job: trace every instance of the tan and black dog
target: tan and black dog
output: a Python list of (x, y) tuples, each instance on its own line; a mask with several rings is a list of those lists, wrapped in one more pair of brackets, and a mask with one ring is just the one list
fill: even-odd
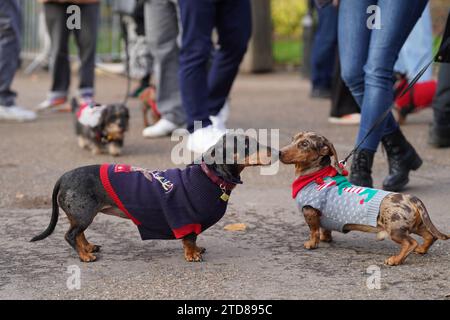
[(124, 104), (90, 105), (79, 105), (75, 97), (72, 101), (72, 111), (74, 115), (75, 129), (79, 147), (83, 149), (89, 149), (95, 155), (100, 154), (106, 150), (110, 155), (115, 156), (121, 155), (126, 132), (129, 126), (129, 110)]
[(95, 252), (99, 251), (100, 247), (89, 243), (86, 239), (84, 233), (99, 212), (132, 220), (137, 226), (142, 239), (182, 239), (185, 259), (190, 262), (201, 261), (204, 249), (196, 246), (197, 235), (218, 222), (225, 213), (232, 189), (241, 182), (240, 173), (248, 166), (269, 165), (272, 161), (272, 155), (278, 156), (278, 151), (273, 151), (270, 147), (260, 145), (256, 140), (246, 135), (227, 133), (212, 147), (202, 155), (202, 159), (182, 170), (177, 168), (161, 171), (151, 170), (125, 165), (96, 165), (77, 168), (62, 175), (54, 187), (52, 198), (53, 209), (50, 224), (44, 232), (30, 240), (35, 241), (44, 239), (54, 231), (59, 215), (60, 206), (69, 218), (70, 227), (65, 236), (66, 241), (76, 250), (81, 260), (87, 262), (96, 261)]
[[(293, 193), (310, 229), (310, 240), (304, 243), (305, 249), (314, 249), (318, 247), (320, 241), (332, 242), (330, 223), (326, 229), (323, 222), (327, 212), (322, 212), (319, 208), (339, 211), (331, 219), (342, 227), (335, 229), (342, 232), (357, 231), (377, 233), (377, 239), (382, 240), (388, 236), (402, 247), (400, 253), (385, 260), (385, 264), (393, 266), (402, 264), (410, 253), (425, 254), (437, 239), (446, 240), (450, 237), (442, 233), (434, 226), (422, 201), (414, 196), (397, 193), (386, 193), (380, 190), (353, 186), (344, 177), (343, 168), (339, 165), (336, 151), (333, 145), (325, 137), (313, 132), (300, 132), (294, 136), (292, 143), (281, 149), (280, 154), (280, 161), (285, 164), (295, 164), (295, 174), (298, 178), (293, 186), (297, 185), (297, 190)], [(370, 209), (375, 210), (372, 219), (373, 225), (346, 223), (342, 216), (349, 214), (350, 218), (355, 219), (356, 211), (368, 204), (369, 197), (374, 200), (378, 192), (379, 202)], [(326, 203), (347, 195), (350, 200), (344, 199), (342, 207), (334, 203)], [(424, 242), (420, 245), (409, 234), (417, 234), (423, 238)], [(308, 197), (315, 200), (311, 203), (307, 202)], [(331, 187), (335, 187), (334, 193), (330, 193)], [(322, 176), (317, 174), (323, 172)], [(299, 191), (300, 187), (305, 187)]]

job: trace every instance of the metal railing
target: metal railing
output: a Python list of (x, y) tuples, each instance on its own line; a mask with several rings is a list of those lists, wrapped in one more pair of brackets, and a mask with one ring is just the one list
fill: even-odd
[[(36, 66), (47, 60), (50, 47), (50, 41), (47, 34), (42, 4), (36, 0), (19, 0), (22, 11), (22, 44), (21, 57), (26, 60), (33, 61), (27, 68), (29, 72), (33, 71)], [(113, 13), (113, 4), (114, 0), (102, 0), (101, 4), (98, 39), (97, 46), (97, 58), (102, 61), (111, 61), (120, 59), (122, 50), (121, 39), (120, 19), (117, 15)], [(76, 54), (73, 44), (72, 46), (71, 53)]]

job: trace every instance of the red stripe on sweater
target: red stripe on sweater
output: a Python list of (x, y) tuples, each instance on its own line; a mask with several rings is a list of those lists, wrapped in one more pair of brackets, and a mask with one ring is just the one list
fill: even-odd
[(103, 185), (103, 186), (108, 194), (120, 210), (130, 219), (137, 225), (141, 225), (141, 222), (131, 215), (128, 210), (127, 210), (114, 190), (109, 179), (108, 172), (109, 164), (102, 164), (100, 168), (100, 178)]
[[(323, 184), (323, 180), (323, 178), (328, 177), (334, 177), (338, 173), (336, 169), (331, 166), (328, 166), (316, 172), (312, 173), (308, 175), (298, 177), (293, 183), (292, 186), (292, 197), (295, 198), (300, 190), (310, 183), (314, 181), (319, 184)], [(322, 180), (322, 181), (316, 181), (318, 180)]]
[(201, 224), (188, 224), (176, 229), (172, 229), (173, 232), (176, 238), (179, 239), (184, 237), (192, 233), (196, 233), (197, 235), (201, 233)]

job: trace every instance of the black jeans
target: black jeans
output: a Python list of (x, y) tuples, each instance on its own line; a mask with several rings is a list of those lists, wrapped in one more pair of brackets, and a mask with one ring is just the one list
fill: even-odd
[(57, 3), (45, 3), (44, 8), (46, 23), (51, 40), (51, 65), (52, 83), (50, 97), (67, 97), (70, 84), (71, 77), (69, 55), (69, 38), (72, 30), (74, 34), (81, 64), (79, 72), (80, 79), (79, 84), (79, 94), (82, 96), (93, 96), (94, 92), (94, 83), (95, 61), (96, 47), (98, 27), (99, 7), (99, 3), (79, 5), (81, 14), (81, 29), (70, 30), (66, 24), (70, 14), (66, 13), (67, 7), (71, 4)]
[(21, 26), (21, 10), (17, 0), (0, 0), (0, 106), (11, 106), (15, 104), (16, 93), (9, 89), (14, 78), (15, 73), (19, 63)]
[(434, 121), (433, 125), (437, 128), (445, 128), (450, 129), (450, 63), (442, 63), (440, 67), (438, 83), (437, 91), (432, 105), (434, 113)]

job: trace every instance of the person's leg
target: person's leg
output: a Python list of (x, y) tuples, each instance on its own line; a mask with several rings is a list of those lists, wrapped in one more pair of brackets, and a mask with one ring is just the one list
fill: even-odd
[(312, 95), (315, 96), (316, 91), (320, 97), (320, 94), (321, 89), (325, 93), (331, 91), (331, 85), (335, 64), (335, 60), (337, 41), (338, 10), (334, 5), (330, 5), (318, 10), (318, 27), (314, 37), (314, 41), (312, 50), (313, 52), (311, 61), (312, 77)]
[(383, 189), (391, 191), (400, 191), (409, 181), (409, 171), (418, 169), (421, 165), (422, 161), (416, 152), (403, 135), (390, 112), (388, 118), (381, 125), (374, 129), (367, 139), (363, 140), (373, 125), (380, 117), (393, 103), (394, 94), (393, 89), (393, 68), (398, 56), (399, 51), (427, 4), (427, 0), (399, 0), (394, 3), (386, 0), (379, 0), (378, 5), (381, 12), (381, 29), (372, 29), (368, 58), (365, 67), (365, 87), (362, 107), (361, 122), (357, 142), (361, 144), (361, 149), (375, 152), (381, 139), (387, 154), (389, 165), (389, 175), (383, 180)]
[[(338, 44), (341, 67), (341, 76), (351, 93), (359, 107), (361, 108), (364, 95), (364, 80), (365, 76), (364, 71), (364, 66), (367, 60), (368, 54), (371, 30), (366, 27), (367, 17), (368, 17), (366, 12), (368, 7), (377, 3), (377, 0), (361, 0), (357, 1), (347, 0), (341, 0), (339, 4), (338, 23)], [(353, 184), (365, 187), (373, 187), (373, 182), (371, 172), (374, 156), (374, 152), (366, 150), (357, 150), (352, 159), (350, 180)]]
[[(361, 109), (361, 123), (357, 139), (357, 143), (361, 142), (372, 126), (377, 120), (393, 103), (393, 68), (398, 56), (400, 50), (409, 34), (422, 13), (424, 8), (427, 4), (427, 0), (398, 0), (394, 2), (387, 0), (380, 0), (377, 2), (381, 12), (382, 28), (371, 30), (369, 52), (366, 64), (364, 68), (365, 74), (365, 83), (364, 94)], [(382, 136), (386, 135), (398, 130), (398, 125), (391, 114), (379, 127), (375, 128), (368, 138), (362, 143), (361, 148), (375, 152), (377, 148)]]
[(145, 6), (145, 13), (146, 31), (149, 47), (151, 54), (154, 58), (154, 76), (156, 88), (156, 99), (158, 110), (161, 114), (162, 118), (167, 120), (178, 126), (183, 125), (186, 119), (185, 112), (182, 107), (180, 89), (178, 80), (179, 60), (179, 46), (177, 40), (179, 33), (178, 13), (176, 1), (166, 0), (149, 0)]
[(28, 121), (33, 120), (37, 117), (34, 112), (25, 109), (17, 106), (15, 102), (16, 93), (10, 88), (19, 63), (21, 26), (21, 13), (19, 4), (17, 0), (2, 0), (0, 3), (0, 120)]
[(18, 67), (20, 50), (20, 39), (21, 19), (20, 8), (17, 1), (13, 0), (0, 1), (0, 106), (11, 106), (15, 104), (16, 93), (10, 89), (16, 71)]
[(78, 47), (81, 64), (79, 72), (80, 81), (79, 82), (79, 94), (81, 98), (88, 101), (93, 99), (94, 92), (96, 48), (99, 19), (99, 15), (100, 3), (93, 3), (91, 4), (86, 4), (80, 5), (81, 11), (81, 29), (74, 31), (76, 42)]
[(436, 147), (450, 147), (450, 63), (442, 63), (440, 66), (439, 74), (437, 91), (432, 105), (434, 113), (433, 122), (431, 125), (429, 135), (429, 143)]
[[(413, 79), (416, 74), (420, 71), (424, 64), (433, 58), (433, 34), (431, 17), (430, 6), (429, 3), (425, 8), (422, 15), (415, 25), (399, 53), (399, 57), (394, 66), (394, 70), (401, 73), (406, 74), (409, 80)], [(420, 79), (420, 82), (429, 81), (433, 79), (433, 72), (432, 68), (428, 68), (428, 70), (424, 73)]]
[(209, 92), (208, 101), (209, 115), (217, 115), (223, 106), (230, 92), (233, 83), (239, 70), (239, 66), (246, 51), (251, 34), (252, 23), (251, 18), (251, 9), (249, 0), (228, 0), (217, 3), (217, 29), (219, 38), (218, 42), (219, 48), (214, 55), (208, 77), (208, 84)]
[(51, 52), (50, 73), (52, 77), (52, 83), (49, 95), (49, 99), (59, 99), (64, 100), (67, 98), (71, 75), (70, 68), (68, 43), (70, 31), (66, 26), (66, 11), (67, 5), (58, 3), (45, 3), (44, 6), (45, 17), (47, 28), (51, 41)]
[(366, 27), (367, 16), (366, 11), (369, 6), (377, 3), (377, 0), (361, 0), (357, 1), (347, 0), (341, 0), (339, 4), (338, 23), (338, 44), (341, 67), (341, 76), (358, 104), (361, 108), (364, 94), (364, 66), (367, 60), (368, 54), (371, 30)]
[(210, 113), (208, 107), (208, 98), (209, 94), (208, 85), (208, 63), (212, 47), (211, 39), (212, 31), (215, 25), (216, 15), (216, 2), (208, 0), (179, 0), (180, 13), (182, 25), (182, 44), (180, 54), (180, 60), (179, 77), (183, 106), (187, 115), (187, 128), (192, 133), (194, 129), (194, 121), (201, 121), (203, 127), (211, 126)]
[(331, 106), (329, 122), (337, 124), (359, 124), (360, 116), (360, 109), (358, 105), (352, 95), (350, 91), (343, 81), (340, 75), (341, 71), (339, 59), (338, 55), (336, 55), (335, 69), (333, 79), (331, 94)]

